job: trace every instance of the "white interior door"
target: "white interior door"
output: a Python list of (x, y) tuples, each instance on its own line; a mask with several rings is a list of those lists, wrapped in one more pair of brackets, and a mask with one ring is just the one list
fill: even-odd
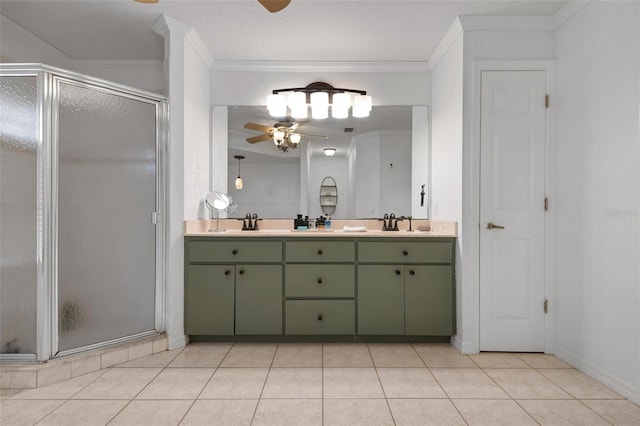
[(544, 319), (544, 200), (546, 116), (545, 99), (546, 71), (483, 71), (481, 78), (481, 166), (480, 199), (480, 351), (509, 351), (540, 352), (545, 350)]

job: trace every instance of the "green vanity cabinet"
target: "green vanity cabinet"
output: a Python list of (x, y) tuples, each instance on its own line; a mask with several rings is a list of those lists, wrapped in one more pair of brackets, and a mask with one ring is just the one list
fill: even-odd
[(455, 333), (454, 238), (446, 237), (396, 236), (356, 236), (336, 232), (337, 236), (257, 236), (248, 234), (240, 236), (185, 236), (185, 333), (196, 339), (221, 338), (239, 340), (273, 339), (287, 341), (322, 339), (376, 341), (394, 340), (421, 341), (425, 339), (443, 341)]
[(189, 335), (219, 336), (236, 335), (282, 335), (283, 291), (283, 267), (282, 262), (283, 244), (281, 240), (270, 239), (186, 237), (185, 242), (185, 332)]
[(356, 242), (352, 240), (306, 239), (302, 241), (285, 241), (285, 335), (355, 335), (355, 264)]
[(185, 326), (186, 334), (195, 335), (234, 335), (234, 293), (235, 271), (234, 265), (203, 265), (186, 265), (185, 298)]
[(236, 291), (235, 308), (235, 335), (282, 335), (282, 265), (263, 265), (237, 264), (236, 269), (236, 276), (235, 287)]
[(371, 241), (361, 242), (358, 247), (358, 335), (449, 336), (455, 334), (454, 319), (454, 263), (453, 240), (449, 241)]
[(404, 266), (390, 265), (359, 265), (358, 270), (358, 334), (369, 335), (404, 335)]

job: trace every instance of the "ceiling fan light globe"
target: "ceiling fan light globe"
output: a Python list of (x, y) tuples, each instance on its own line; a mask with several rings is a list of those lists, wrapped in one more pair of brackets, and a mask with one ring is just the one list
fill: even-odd
[(298, 144), (300, 142), (301, 138), (300, 134), (292, 133), (294, 134), (290, 134), (289, 140), (294, 144)]
[(285, 135), (285, 133), (279, 130), (276, 130), (273, 134), (274, 140), (278, 145), (283, 142)]

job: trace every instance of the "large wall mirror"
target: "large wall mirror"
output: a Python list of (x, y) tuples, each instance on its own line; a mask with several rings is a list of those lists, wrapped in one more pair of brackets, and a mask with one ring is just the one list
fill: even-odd
[[(280, 126), (287, 120), (271, 117), (264, 106), (229, 106), (228, 111), (228, 192), (239, 206), (233, 216), (244, 217), (246, 213), (255, 213), (264, 218), (293, 218), (299, 213), (313, 217), (323, 215), (318, 191), (325, 176), (332, 176), (340, 190), (340, 201), (332, 214), (332, 218), (376, 218), (393, 211), (397, 216), (412, 214), (416, 217), (426, 217), (426, 208), (424, 214), (415, 214), (414, 199), (418, 196), (420, 185), (416, 181), (416, 172), (422, 173), (421, 184), (427, 183), (428, 130), (426, 107), (422, 107), (424, 126), (418, 126), (420, 135), (416, 135), (415, 106), (375, 106), (368, 118), (292, 120), (289, 126), (301, 136), (296, 148), (280, 149), (266, 130)], [(233, 184), (238, 174), (237, 154), (244, 156), (241, 169), (243, 188), (238, 191)], [(336, 148), (332, 156), (326, 155), (325, 148)], [(417, 164), (415, 160), (416, 149), (422, 158)]]

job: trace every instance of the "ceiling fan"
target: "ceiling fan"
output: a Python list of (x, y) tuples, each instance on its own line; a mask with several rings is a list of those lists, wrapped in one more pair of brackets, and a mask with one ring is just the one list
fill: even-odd
[(287, 119), (276, 123), (272, 126), (267, 126), (251, 122), (245, 123), (244, 128), (257, 131), (263, 132), (263, 134), (245, 139), (251, 144), (269, 140), (272, 140), (281, 151), (286, 152), (290, 149), (296, 149), (301, 140), (301, 136), (327, 138), (328, 136), (305, 134), (296, 132), (297, 128), (303, 123), (293, 122)]
[(278, 12), (288, 6), (290, 2), (290, 0), (258, 0), (260, 4), (262, 4), (270, 13), (274, 13)]

